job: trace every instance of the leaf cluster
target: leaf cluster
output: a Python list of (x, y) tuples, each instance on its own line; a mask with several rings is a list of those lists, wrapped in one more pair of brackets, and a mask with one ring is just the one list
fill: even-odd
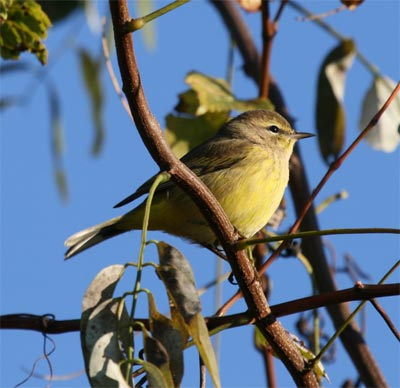
[(3, 59), (10, 59), (17, 60), (22, 52), (28, 51), (34, 54), (42, 64), (46, 64), (48, 55), (47, 50), (42, 41), (47, 37), (47, 31), (51, 24), (50, 20), (38, 3), (32, 0), (21, 1), (9, 0), (0, 0), (0, 54)]

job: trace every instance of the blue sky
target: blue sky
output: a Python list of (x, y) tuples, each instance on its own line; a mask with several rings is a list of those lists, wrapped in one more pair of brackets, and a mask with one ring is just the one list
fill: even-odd
[[(67, 262), (63, 262), (64, 240), (74, 232), (119, 214), (124, 209), (112, 209), (113, 205), (126, 196), (157, 170), (114, 92), (106, 72), (101, 73), (106, 99), (103, 115), (106, 131), (105, 145), (99, 157), (95, 158), (89, 153), (94, 133), (87, 96), (78, 69), (77, 48), (86, 47), (98, 54), (100, 46), (100, 37), (89, 31), (82, 15), (52, 29), (48, 38), (50, 75), (60, 94), (65, 148), (63, 161), (68, 183), (69, 201), (65, 204), (58, 194), (53, 175), (47, 93), (40, 82), (32, 82), (32, 76), (21, 74), (3, 78), (0, 85), (2, 95), (21, 93), (33, 94), (26, 105), (9, 109), (1, 114), (1, 313), (55, 314), (58, 319), (79, 318), (82, 297), (89, 283), (102, 268), (112, 264), (135, 260), (138, 250), (140, 233), (130, 233), (101, 245)], [(155, 22), (157, 47), (149, 52), (139, 34), (135, 35), (135, 47), (144, 88), (151, 107), (163, 127), (165, 115), (171, 112), (177, 101), (177, 94), (187, 89), (183, 79), (189, 70), (197, 70), (211, 76), (225, 77), (229, 39), (213, 7), (206, 2), (194, 1)], [(317, 202), (343, 189), (349, 191), (349, 198), (330, 206), (319, 218), (321, 228), (370, 227), (399, 227), (400, 208), (399, 151), (390, 154), (374, 151), (364, 141), (326, 185)], [(288, 7), (283, 14), (273, 48), (272, 72), (284, 93), (291, 114), (296, 117), (298, 130), (314, 132), (314, 112), (317, 72), (325, 55), (337, 42), (311, 23), (295, 21), (297, 14)], [(394, 1), (367, 1), (354, 12), (342, 12), (326, 20), (345, 35), (354, 38), (360, 51), (386, 75), (395, 80), (400, 76), (400, 59), (399, 2)], [(256, 387), (265, 385), (261, 360), (253, 348), (251, 327), (226, 331), (221, 337), (220, 366), (223, 387)], [(344, 253), (351, 254), (376, 283), (399, 257), (400, 248), (397, 236), (355, 236), (326, 237), (335, 249), (338, 266), (342, 266)], [(13, 386), (22, 380), (42, 350), (42, 337), (39, 333), (23, 331), (1, 331), (1, 355), (0, 386)], [(391, 387), (400, 386), (398, 373), (399, 345), (372, 307), (368, 305), (366, 339)], [(269, 273), (273, 281), (272, 304), (310, 295), (311, 287), (303, 267), (293, 258), (275, 261)], [(347, 119), (347, 146), (357, 135), (361, 101), (371, 82), (371, 75), (356, 61), (348, 75), (345, 99)], [(55, 375), (64, 376), (83, 370), (78, 333), (53, 336), (57, 348), (51, 359)], [(163, 239), (181, 249), (191, 261), (199, 288), (215, 276), (216, 259), (207, 252), (170, 236), (153, 232), (149, 238)], [(311, 187), (315, 187), (327, 169), (320, 156), (316, 140), (306, 140), (300, 145)], [(345, 378), (356, 378), (357, 374), (338, 341), (337, 363), (325, 365), (334, 387), (339, 386)], [(241, 98), (251, 98), (258, 94), (254, 84), (241, 74), (241, 58), (235, 55), (234, 93)], [(193, 351), (187, 353), (184, 386), (197, 386), (197, 357)], [(165, 298), (160, 284), (149, 270), (142, 283), (160, 298), (160, 311), (166, 311)], [(398, 298), (389, 298), (380, 301), (395, 323), (399, 324)], [(88, 386), (85, 375), (71, 380), (54, 382), (53, 386), (68, 387)], [(213, 291), (202, 298), (205, 316), (214, 313)], [(292, 386), (291, 378), (277, 361), (279, 386)], [(259, 46), (259, 14), (246, 16)], [(309, 2), (312, 9), (319, 12), (336, 7), (337, 2)], [(339, 288), (349, 287), (354, 283), (343, 274), (337, 274)], [(293, 316), (281, 320), (288, 330), (295, 332)], [(236, 290), (229, 284), (223, 287), (224, 301)], [(289, 212), (284, 227), (290, 226), (294, 218), (288, 194)], [(156, 261), (154, 248), (146, 250), (146, 259)], [(25, 386), (45, 386), (44, 381), (33, 379)], [(49, 374), (43, 360), (37, 370), (37, 374)], [(73, 31), (75, 37), (64, 47), (65, 37)], [(327, 332), (332, 333), (332, 328), (323, 310)], [(244, 311), (244, 303), (239, 303), (231, 312)], [(144, 317), (147, 311), (143, 302), (138, 312)], [(99, 10), (104, 13), (107, 5), (100, 1)], [(389, 282), (399, 281), (398, 270)], [(24, 54), (23, 59), (35, 65), (35, 61)]]

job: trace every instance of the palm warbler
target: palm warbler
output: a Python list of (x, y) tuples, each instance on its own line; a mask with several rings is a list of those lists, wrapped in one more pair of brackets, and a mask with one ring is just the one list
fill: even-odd
[[(289, 172), (289, 160), (296, 140), (314, 135), (306, 133), (296, 133), (282, 116), (273, 111), (256, 110), (246, 112), (226, 123), (213, 137), (190, 151), (181, 159), (209, 188), (221, 205), (231, 222), (242, 236), (246, 238), (251, 237), (264, 227), (279, 205), (288, 182)], [(171, 181), (159, 186), (154, 194), (149, 223), (149, 230), (160, 230), (189, 240), (196, 243), (209, 246), (216, 243), (216, 237), (199, 210), (190, 197)], [(76, 233), (65, 241), (65, 245), (69, 248), (64, 257), (68, 258), (102, 241), (130, 230), (142, 229), (145, 201), (134, 209), (123, 215)], [(115, 206), (117, 207), (124, 205), (147, 193), (155, 177), (153, 177), (138, 188), (136, 192)]]

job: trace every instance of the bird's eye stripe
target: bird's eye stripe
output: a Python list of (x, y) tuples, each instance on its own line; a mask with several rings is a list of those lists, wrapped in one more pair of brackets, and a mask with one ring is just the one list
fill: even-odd
[(279, 127), (275, 126), (276, 125), (272, 125), (268, 127), (268, 130), (274, 133), (278, 133), (280, 131)]

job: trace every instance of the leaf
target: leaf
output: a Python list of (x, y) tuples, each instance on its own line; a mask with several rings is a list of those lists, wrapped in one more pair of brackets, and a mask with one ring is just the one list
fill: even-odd
[(261, 99), (241, 100), (237, 99), (231, 91), (229, 85), (225, 80), (216, 78), (209, 77), (198, 72), (191, 72), (186, 77), (185, 82), (188, 83), (197, 94), (199, 104), (195, 112), (196, 115), (201, 115), (207, 112), (219, 112), (224, 111), (226, 112), (231, 110), (244, 111), (255, 109), (272, 109), (272, 104), (267, 100)]
[(160, 263), (157, 272), (167, 289), (171, 305), (175, 307), (175, 316), (180, 319), (181, 323), (192, 338), (204, 363), (208, 370), (215, 387), (221, 387), (217, 362), (205, 321), (201, 313), (201, 303), (195, 286), (194, 277), (190, 265), (184, 256), (175, 248), (163, 242), (159, 242), (157, 245)]
[[(145, 336), (144, 341), (144, 348), (146, 356), (147, 361), (158, 368), (162, 374), (164, 383), (166, 387), (173, 387), (175, 386), (169, 366), (169, 356), (167, 351), (160, 341), (155, 338), (149, 336)], [(159, 383), (155, 380), (153, 382), (153, 373), (148, 373), (147, 377), (149, 382), (149, 387), (158, 387)]]
[[(374, 149), (386, 152), (393, 152), (399, 146), (400, 140), (400, 97), (398, 94), (386, 110), (374, 128), (367, 133), (365, 139)], [(378, 77), (373, 80), (372, 85), (365, 95), (362, 106), (362, 111), (359, 123), (360, 130), (364, 130), (372, 118), (382, 106), (396, 86), (396, 83), (391, 79), (387, 77)]]
[(3, 59), (9, 59), (18, 60), (21, 53), (25, 51), (32, 52), (42, 64), (47, 64), (47, 50), (41, 40), (47, 38), (47, 29), (51, 26), (51, 22), (38, 3), (32, 0), (19, 1), (7, 0), (3, 0), (0, 4), (0, 13), (2, 22), (0, 25), (0, 54)]
[(181, 157), (191, 149), (203, 142), (215, 134), (220, 127), (228, 120), (229, 116), (227, 112), (217, 112), (215, 113), (207, 113), (193, 118), (187, 117), (182, 117), (170, 114), (166, 118), (167, 127), (165, 131), (166, 140), (177, 157)]
[(173, 381), (173, 386), (177, 387), (180, 386), (184, 371), (183, 360), (183, 356), (184, 344), (187, 340), (186, 335), (184, 339), (179, 326), (176, 325), (172, 320), (160, 313), (158, 311), (155, 304), (154, 297), (148, 293), (149, 301), (150, 329), (152, 336), (162, 344), (166, 351), (169, 358), (168, 362)]
[(104, 129), (102, 117), (103, 102), (103, 93), (100, 73), (102, 68), (103, 60), (93, 58), (91, 54), (85, 49), (80, 49), (79, 54), (81, 70), (82, 75), (85, 82), (86, 89), (89, 97), (95, 129), (95, 135), (92, 146), (92, 152), (95, 156), (99, 153), (102, 147), (104, 139)]
[(90, 315), (85, 325), (85, 329), (81, 329), (81, 339), (86, 371), (91, 387), (133, 387), (131, 380), (127, 383), (124, 377), (126, 374), (126, 363), (119, 364), (125, 360), (124, 354), (124, 350), (120, 345), (118, 333), (122, 325), (124, 331), (128, 331), (129, 317), (125, 307), (121, 310), (120, 308), (121, 298), (108, 299), (95, 308)]
[(195, 285), (193, 273), (189, 263), (183, 255), (175, 248), (163, 242), (159, 242), (157, 245), (160, 263), (157, 272), (173, 299), (175, 305), (180, 312), (185, 322), (188, 323), (195, 315), (201, 311), (201, 302)]
[[(133, 340), (132, 336), (127, 329), (129, 324), (129, 318), (125, 307), (119, 308), (122, 302), (120, 297), (113, 299), (113, 293), (124, 270), (124, 266), (120, 265), (113, 265), (104, 269), (97, 275), (88, 288), (84, 296), (82, 304), (81, 329), (81, 344), (85, 361), (85, 367), (92, 386), (123, 387), (129, 386), (125, 381), (118, 363), (124, 359), (124, 354), (129, 347), (132, 346)], [(124, 368), (125, 363), (120, 368)]]
[(65, 170), (63, 166), (64, 136), (64, 134), (60, 110), (60, 101), (56, 87), (48, 80), (46, 83), (46, 88), (48, 95), (50, 111), (50, 115), (52, 142), (51, 141), (53, 161), (53, 169), (55, 173), (55, 178), (57, 187), (62, 199), (67, 201), (68, 197), (68, 188)]
[(320, 151), (326, 163), (330, 163), (332, 159), (336, 159), (340, 153), (344, 144), (345, 128), (345, 113), (343, 103), (346, 74), (353, 62), (355, 54), (355, 43), (351, 40), (344, 40), (328, 54), (321, 67), (319, 74), (317, 90), (316, 113), (316, 122)]
[(227, 121), (231, 110), (244, 111), (258, 109), (273, 109), (273, 105), (268, 100), (262, 99), (241, 100), (236, 98), (230, 89), (229, 85), (225, 80), (209, 77), (203, 74), (196, 72), (192, 72), (187, 75), (185, 80), (192, 88), (179, 95), (179, 101), (175, 108), (176, 112), (181, 113), (183, 115), (169, 114), (166, 119), (167, 123), (166, 136), (167, 141), (175, 153), (178, 157), (182, 156), (195, 146), (201, 143), (216, 133), (219, 128)]
[(161, 371), (157, 366), (147, 361), (142, 361), (140, 363), (146, 372), (148, 381), (149, 387), (165, 388), (169, 388), (172, 386), (167, 385), (167, 384)]
[(85, 326), (91, 313), (97, 306), (110, 299), (112, 299), (114, 291), (123, 272), (125, 266), (119, 265), (113, 265), (105, 268), (97, 274), (95, 278), (91, 283), (85, 293), (82, 303), (81, 331), (86, 330)]

